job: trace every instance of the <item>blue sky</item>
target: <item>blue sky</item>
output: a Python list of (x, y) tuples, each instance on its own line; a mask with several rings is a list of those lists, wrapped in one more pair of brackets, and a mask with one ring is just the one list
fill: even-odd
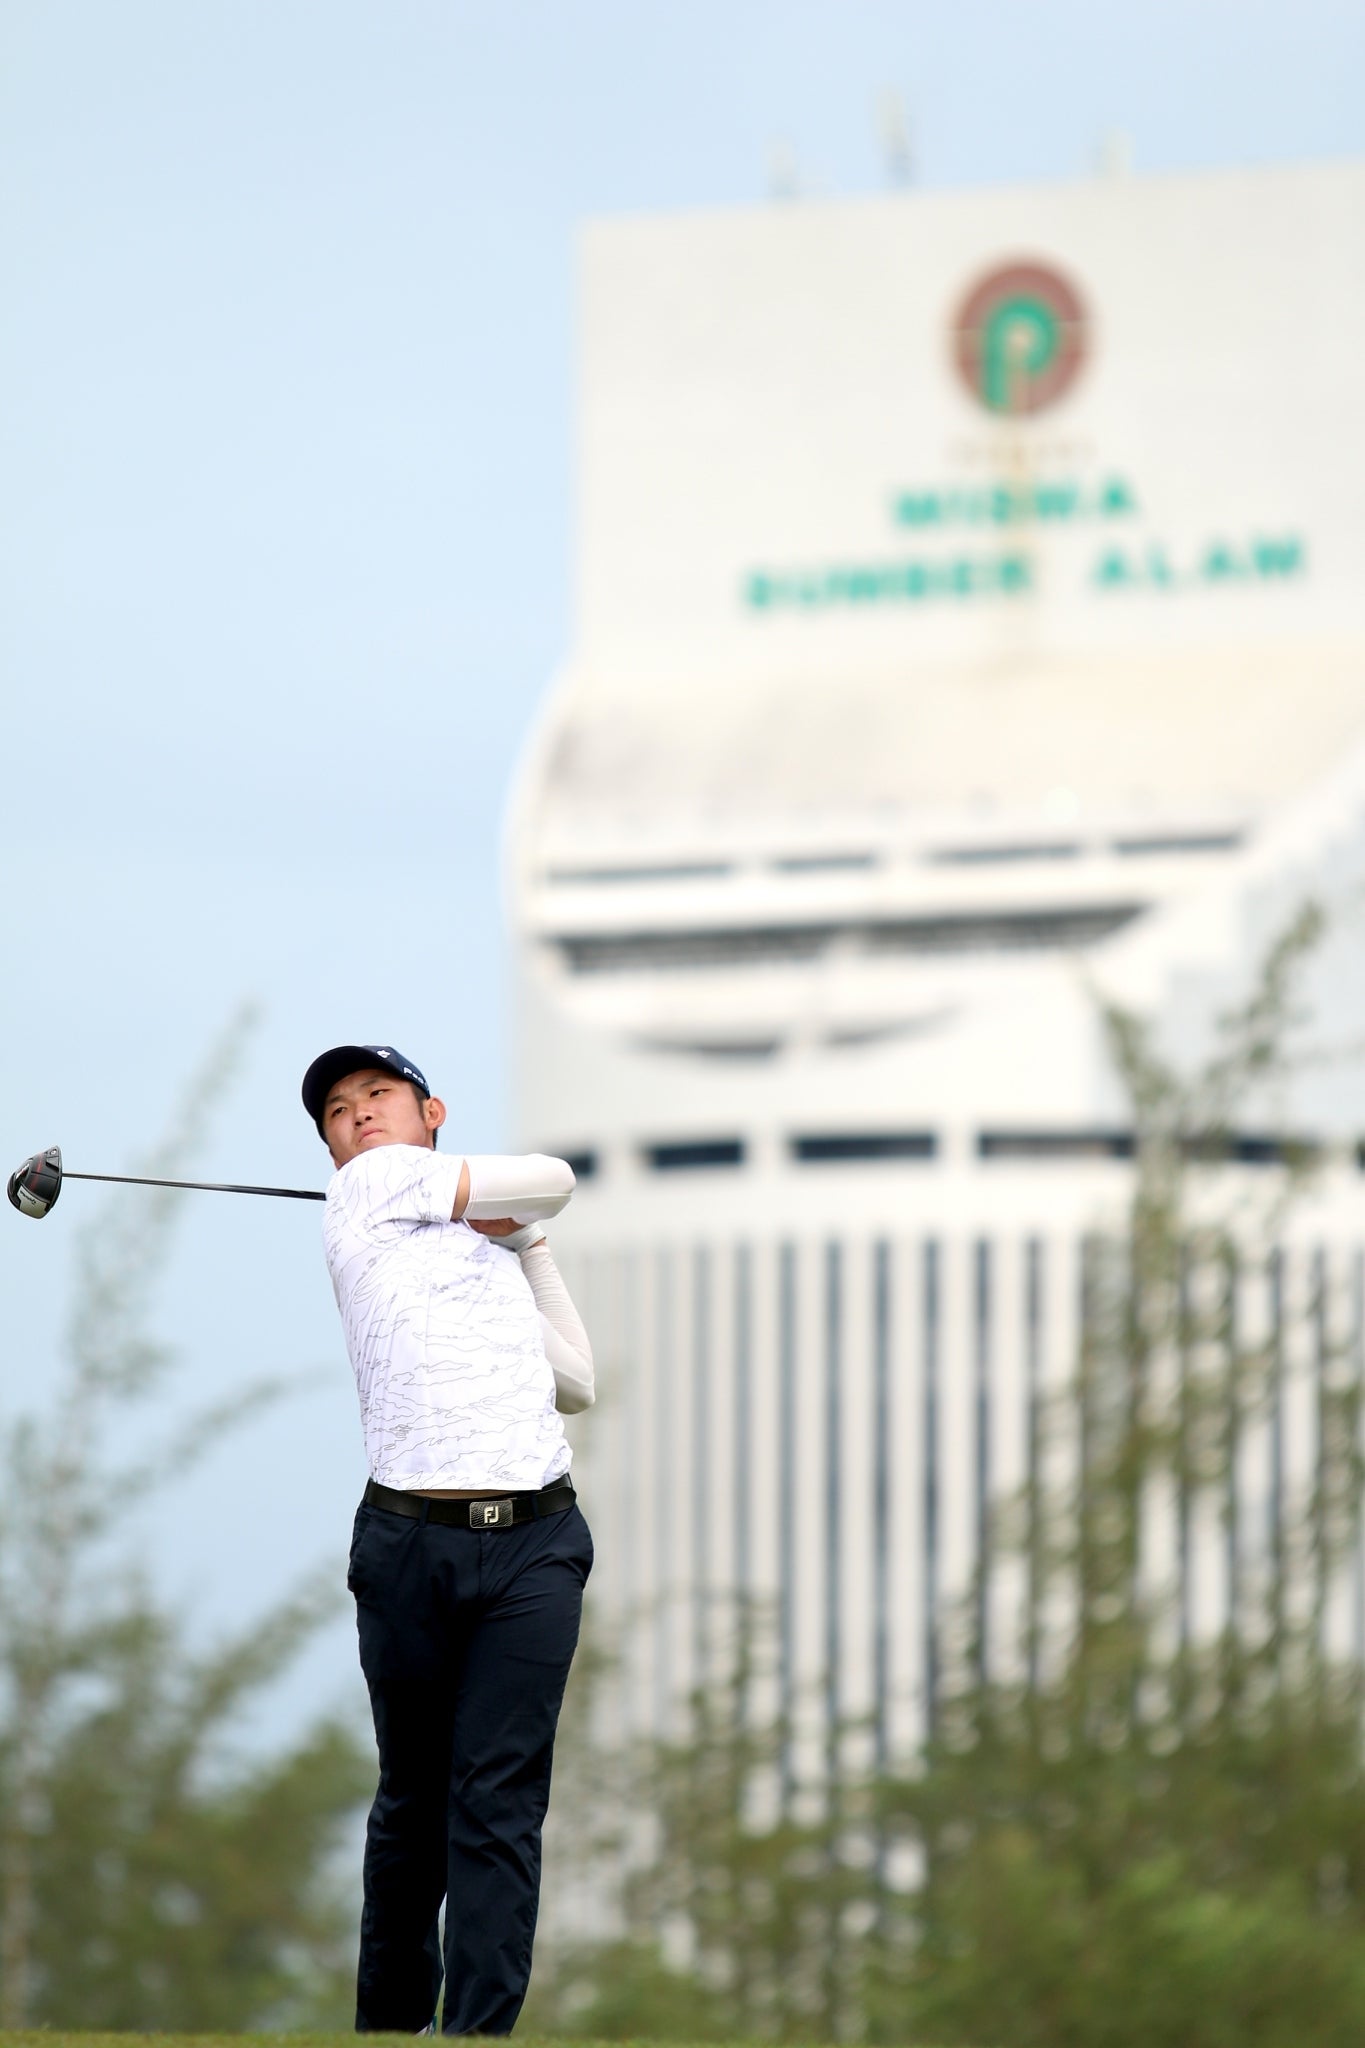
[[(590, 216), (763, 203), (768, 148), (781, 138), (823, 196), (861, 195), (882, 185), (874, 105), (887, 88), (904, 96), (923, 185), (1001, 184), (1085, 177), (1105, 131), (1126, 131), (1141, 171), (1354, 156), (1365, 153), (1365, 13), (1356, 0), (1151, 0), (1142, 10), (1104, 0), (957, 0), (945, 7), (860, 0), (561, 0), (191, 0), (3, 0), (0, 10), (0, 640), (7, 815), (4, 1167), (56, 1140), (73, 1167), (127, 1171), (161, 1129), (205, 1049), (244, 997), (264, 1015), (201, 1163), (204, 1176), (322, 1185), (325, 1162), (296, 1098), (310, 1056), (338, 1039), (390, 1037), (424, 1065), (452, 1103), (451, 1145), (490, 1150), (507, 1134), (498, 846), (506, 787), (539, 695), (570, 642), (574, 243)], [(161, 1320), (186, 1357), (183, 1386), (213, 1395), (266, 1366), (315, 1371), (320, 1381), (171, 1496), (156, 1525), (165, 1583), (203, 1631), (239, 1618), (306, 1564), (341, 1556), (361, 1471), (358, 1421), (310, 1207), (199, 1197), (188, 1210)], [(75, 1227), (95, 1191), (73, 1187), (44, 1229), (0, 1216), (4, 1409), (42, 1397), (66, 1312)], [(292, 1703), (358, 1695), (343, 1626), (312, 1659)], [(237, 1513), (256, 1494), (282, 1503), (266, 1516)]]

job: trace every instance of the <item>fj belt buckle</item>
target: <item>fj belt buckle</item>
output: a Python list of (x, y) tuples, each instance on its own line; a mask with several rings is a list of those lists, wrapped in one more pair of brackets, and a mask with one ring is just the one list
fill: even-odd
[(514, 1516), (514, 1502), (509, 1498), (495, 1500), (483, 1500), (470, 1502), (470, 1518), (472, 1526), (478, 1528), (500, 1528), (512, 1526)]

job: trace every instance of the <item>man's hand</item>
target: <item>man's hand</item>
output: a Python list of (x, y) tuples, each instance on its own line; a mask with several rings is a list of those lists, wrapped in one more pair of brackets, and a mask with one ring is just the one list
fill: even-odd
[(472, 1220), (469, 1227), (475, 1231), (501, 1241), (519, 1257), (534, 1246), (545, 1246), (544, 1228), (537, 1222), (518, 1224), (515, 1218)]

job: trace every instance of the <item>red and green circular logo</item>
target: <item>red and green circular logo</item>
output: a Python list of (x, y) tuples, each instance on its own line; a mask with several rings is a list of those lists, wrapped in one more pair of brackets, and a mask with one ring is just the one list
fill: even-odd
[(953, 320), (954, 355), (961, 375), (975, 398), (990, 411), (1015, 417), (1039, 412), (1058, 400), (1074, 382), (1087, 353), (1087, 312), (1074, 286), (1054, 268), (1041, 263), (1018, 262), (992, 270), (970, 289)]

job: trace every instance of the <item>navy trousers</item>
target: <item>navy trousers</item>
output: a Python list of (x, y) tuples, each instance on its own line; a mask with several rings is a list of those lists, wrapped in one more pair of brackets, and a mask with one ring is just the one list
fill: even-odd
[[(579, 1630), (583, 1589), (593, 1561), (590, 1533), (579, 1509), (488, 1532), (417, 1521), (363, 1503), (356, 1516), (348, 1581), (356, 1600), (361, 1665), (370, 1691), (381, 1776), (367, 1827), (356, 2030), (418, 2032), (433, 2020), (444, 1974), (444, 2033), (507, 2035), (516, 2021), (527, 1989), (539, 1897), (541, 1844), (558, 1713)], [(446, 1908), (444, 1955), (437, 1930), (442, 1899)]]

